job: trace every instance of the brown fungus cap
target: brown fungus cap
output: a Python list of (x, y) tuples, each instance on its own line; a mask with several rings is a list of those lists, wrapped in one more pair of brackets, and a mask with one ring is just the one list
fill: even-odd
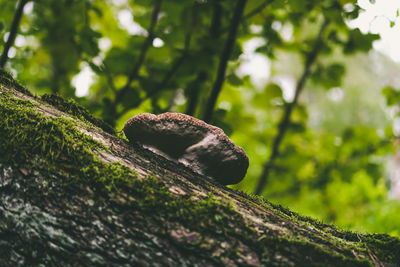
[(126, 136), (131, 142), (137, 142), (153, 151), (170, 159), (176, 160), (191, 168), (196, 172), (210, 176), (219, 182), (224, 185), (237, 183), (241, 181), (245, 175), (249, 164), (249, 160), (245, 151), (240, 147), (235, 145), (225, 134), (222, 129), (208, 124), (191, 116), (179, 113), (165, 113), (158, 115), (147, 113), (141, 113), (133, 117), (127, 121), (123, 129)]

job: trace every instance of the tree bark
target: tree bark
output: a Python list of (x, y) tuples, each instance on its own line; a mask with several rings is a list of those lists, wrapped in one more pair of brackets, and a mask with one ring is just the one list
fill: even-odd
[(298, 214), (261, 198), (250, 196), (221, 185), (208, 177), (195, 173), (179, 163), (168, 160), (122, 138), (103, 130), (104, 126), (80, 109), (72, 101), (51, 101), (51, 97), (35, 97), (24, 94), (25, 90), (7, 75), (0, 73), (0, 266), (46, 265), (51, 266), (222, 266), (398, 266), (400, 259), (400, 240), (384, 234), (363, 234), (345, 231)]

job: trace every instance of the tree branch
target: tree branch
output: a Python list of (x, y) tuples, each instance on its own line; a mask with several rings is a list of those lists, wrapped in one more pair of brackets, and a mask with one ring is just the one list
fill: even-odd
[[(188, 88), (186, 88), (188, 97), (188, 101), (185, 113), (189, 115), (194, 116), (199, 102), (199, 97), (201, 89), (201, 85), (207, 80), (208, 75), (206, 71), (203, 70), (198, 73), (196, 78), (188, 84)], [(219, 38), (221, 34), (221, 22), (223, 11), (223, 9), (219, 0), (213, 2), (213, 14), (212, 19), (209, 30), (209, 35), (212, 43)], [(203, 50), (208, 49), (203, 47)]]
[(166, 74), (163, 79), (158, 85), (156, 88), (149, 92), (148, 91), (147, 97), (151, 97), (160, 91), (167, 86), (167, 85), (173, 76), (179, 69), (187, 57), (188, 56), (191, 42), (192, 35), (194, 28), (194, 22), (196, 15), (195, 16), (196, 11), (194, 6), (192, 14), (193, 21), (189, 31), (185, 34), (185, 40), (184, 49), (181, 55), (174, 63)]
[(307, 56), (304, 66), (304, 70), (302, 75), (298, 81), (296, 87), (295, 91), (295, 95), (293, 101), (287, 104), (282, 118), (279, 124), (278, 128), (278, 132), (274, 139), (271, 153), (266, 163), (264, 164), (263, 171), (258, 181), (258, 183), (254, 192), (256, 194), (260, 194), (263, 190), (267, 182), (270, 171), (273, 165), (276, 158), (278, 157), (280, 145), (285, 135), (290, 124), (290, 117), (294, 108), (298, 101), (299, 96), (304, 87), (305, 83), (311, 72), (311, 68), (317, 57), (319, 53), (323, 43), (323, 35), (329, 23), (329, 19), (325, 19), (320, 29), (315, 41), (313, 48)]
[(144, 97), (136, 100), (132, 105), (124, 107), (122, 111), (118, 113), (117, 117), (119, 117), (129, 110), (138, 106), (144, 101), (152, 97), (162, 90), (162, 89), (166, 87), (172, 78), (182, 65), (185, 60), (189, 54), (190, 47), (192, 36), (194, 29), (195, 21), (197, 14), (196, 8), (197, 4), (194, 4), (192, 12), (192, 24), (189, 31), (185, 35), (185, 39), (184, 48), (182, 53), (179, 58), (175, 60), (168, 72), (164, 76), (164, 78), (160, 81), (156, 87), (151, 90), (147, 91)]
[(8, 53), (10, 49), (13, 45), (17, 34), (18, 32), (19, 26), (22, 16), (24, 7), (28, 1), (29, 0), (20, 0), (18, 4), (17, 9), (14, 15), (13, 21), (10, 30), (9, 35), (6, 42), (4, 46), (3, 52), (0, 59), (0, 67), (3, 69), (8, 60)]
[[(158, 17), (161, 7), (162, 0), (156, 0), (152, 12), (150, 26), (149, 26), (147, 38), (143, 44), (138, 58), (128, 77), (128, 79), (124, 87), (117, 92), (113, 102), (112, 103), (110, 109), (110, 117), (115, 117), (116, 113), (116, 107), (121, 101), (126, 93), (130, 88), (131, 83), (138, 78), (138, 74), (140, 69), (143, 64), (148, 50), (152, 45), (155, 35), (154, 31), (156, 26)], [(110, 119), (111, 120), (115, 120), (115, 118), (110, 118), (109, 123), (111, 123)]]
[(220, 34), (221, 27), (221, 23), (222, 13), (223, 9), (219, 0), (213, 2), (213, 15), (209, 31), (211, 37), (214, 38), (218, 37)]
[(147, 91), (145, 96), (141, 98), (139, 98), (131, 105), (124, 107), (117, 115), (118, 118), (131, 109), (139, 106), (141, 103), (157, 94), (159, 92), (164, 88), (165, 88), (173, 76), (178, 70), (184, 61), (188, 53), (184, 52), (174, 63), (166, 74), (163, 79), (154, 89)]
[(107, 67), (103, 64), (102, 68), (103, 72), (104, 73), (108, 84), (111, 89), (114, 93), (117, 93), (118, 92), (116, 87), (114, 83), (114, 79), (112, 75), (109, 71)]
[(141, 51), (138, 59), (129, 76), (128, 75), (128, 80), (126, 84), (122, 90), (121, 91), (121, 97), (123, 96), (124, 92), (128, 90), (130, 87), (130, 85), (138, 76), (139, 71), (141, 66), (143, 65), (146, 54), (148, 50), (151, 46), (154, 38), (155, 36), (154, 31), (157, 21), (161, 6), (162, 0), (157, 0), (154, 5), (151, 17), (151, 22), (148, 31), (148, 35), (141, 49)]
[(275, 0), (267, 0), (243, 16), (243, 20), (248, 19), (256, 15), (262, 11), (270, 4)]
[(247, 0), (238, 0), (233, 14), (227, 39), (225, 45), (224, 49), (221, 55), (216, 79), (213, 85), (209, 99), (206, 108), (204, 118), (205, 123), (211, 120), (214, 110), (215, 105), (222, 88), (223, 83), (225, 79), (225, 75), (228, 61), (231, 55), (236, 39), (237, 32), (239, 25)]
[[(121, 116), (130, 109), (134, 108), (138, 106), (144, 101), (158, 93), (160, 91), (166, 86), (172, 77), (178, 70), (188, 55), (190, 43), (192, 32), (189, 32), (185, 39), (185, 48), (184, 52), (173, 64), (170, 69), (159, 84), (156, 89), (152, 90), (147, 93), (145, 97), (138, 99), (131, 105), (126, 107), (117, 114), (117, 118)], [(210, 36), (215, 39), (224, 31), (229, 29), (221, 30), (222, 7), (219, 1), (214, 1), (214, 8), (213, 17), (210, 28)], [(198, 101), (198, 97), (199, 89), (194, 92), (193, 100), (189, 100), (189, 104), (186, 113), (193, 115)], [(271, 0), (267, 0), (251, 11), (244, 17), (249, 18), (257, 14), (263, 10), (269, 3), (270, 5)], [(205, 81), (206, 73), (200, 73), (196, 79), (197, 82), (201, 82)], [(195, 17), (195, 14), (192, 15)]]
[(207, 79), (208, 75), (206, 71), (200, 71), (197, 76), (196, 79), (189, 83), (189, 88), (187, 88), (188, 92), (189, 95), (185, 113), (188, 115), (193, 116), (195, 115), (196, 110), (199, 100), (199, 96), (201, 88), (201, 84), (203, 84)]

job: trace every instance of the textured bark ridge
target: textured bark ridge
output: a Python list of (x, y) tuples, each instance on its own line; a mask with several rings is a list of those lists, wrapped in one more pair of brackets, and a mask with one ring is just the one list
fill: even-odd
[(207, 177), (196, 173), (179, 163), (167, 159), (106, 131), (107, 127), (95, 120), (87, 120), (91, 116), (70, 111), (77, 110), (72, 101), (51, 101), (51, 96), (41, 98), (27, 95), (25, 90), (8, 76), (0, 73), (0, 208), (0, 266), (91, 266), (95, 265), (110, 266), (339, 266), (400, 266), (400, 239), (381, 234), (362, 234), (340, 230), (307, 217), (303, 217), (268, 201), (231, 190)]

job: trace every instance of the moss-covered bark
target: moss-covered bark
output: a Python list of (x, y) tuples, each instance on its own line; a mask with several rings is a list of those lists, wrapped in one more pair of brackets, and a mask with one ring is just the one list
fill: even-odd
[(386, 235), (362, 234), (340, 230), (307, 217), (303, 217), (268, 201), (231, 190), (214, 182), (209, 178), (194, 173), (180, 164), (169, 161), (116, 136), (108, 128), (71, 102), (49, 96), (41, 98), (32, 96), (6, 74), (0, 72), (0, 266), (31, 265), (51, 265), (162, 266), (206, 266), (235, 265), (258, 266), (400, 266), (400, 240)]

